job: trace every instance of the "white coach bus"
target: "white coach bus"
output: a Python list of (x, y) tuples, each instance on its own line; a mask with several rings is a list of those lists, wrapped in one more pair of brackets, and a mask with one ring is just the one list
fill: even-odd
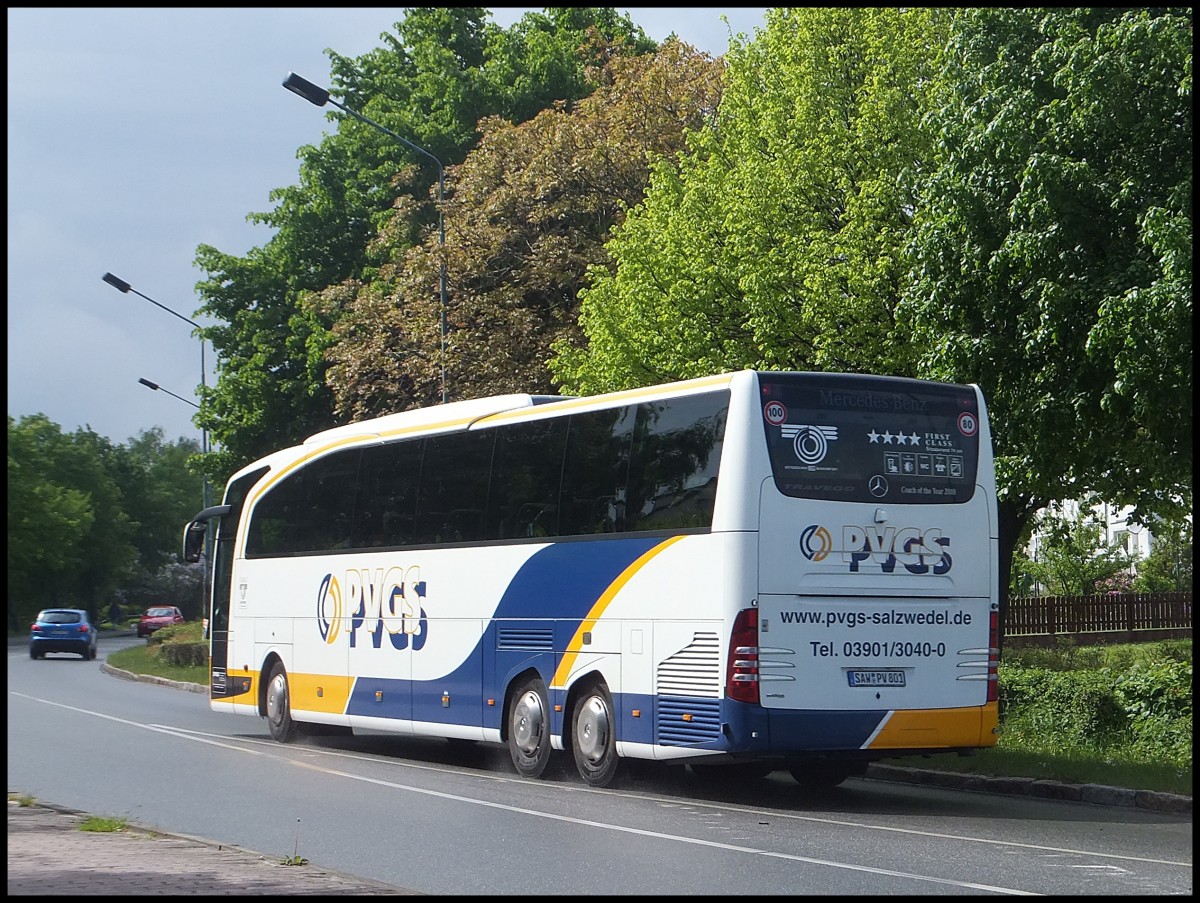
[(988, 419), (979, 387), (869, 375), (744, 371), (591, 397), (497, 396), (404, 412), (329, 430), (242, 468), (228, 483), (222, 504), (203, 510), (185, 530), (185, 558), (197, 561), (209, 521), (216, 520), (210, 606), (211, 708), (265, 718), (274, 739), (358, 729), (506, 744), (517, 772), (534, 778), (561, 751), (590, 786), (608, 786), (623, 757), (681, 762), (708, 773), (789, 771), (801, 784), (833, 786), (879, 758), (986, 748), (997, 741), (998, 580), (995, 481)]

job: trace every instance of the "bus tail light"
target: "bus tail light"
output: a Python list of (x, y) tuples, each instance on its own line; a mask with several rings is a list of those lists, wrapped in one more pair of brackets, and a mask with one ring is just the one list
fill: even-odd
[(998, 701), (998, 676), (1000, 628), (998, 611), (994, 607), (990, 613), (989, 630), (989, 641), (987, 683), (987, 702), (993, 702)]
[(760, 700), (759, 681), (758, 614), (756, 607), (740, 610), (735, 619), (731, 634), (727, 669), (726, 698), (745, 703), (758, 704)]

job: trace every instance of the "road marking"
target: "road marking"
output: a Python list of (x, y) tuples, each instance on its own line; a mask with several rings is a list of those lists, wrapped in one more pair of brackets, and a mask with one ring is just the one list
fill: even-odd
[[(219, 735), (164, 725), (147, 724), (15, 692), (10, 695), (154, 732), (247, 754), (264, 757), (311, 770), (403, 791), (590, 827), (755, 855), (971, 889), (1019, 895), (1042, 895), (1038, 893), (820, 859), (597, 822), (482, 800), (359, 775), (315, 763), (300, 761), (280, 754), (280, 750), (297, 749), (330, 757), (380, 763), (380, 758), (357, 753), (313, 747), (283, 747), (275, 741), (244, 738), (233, 741)], [(771, 810), (772, 817), (817, 823), (1030, 850), (1190, 868), (1193, 863), (1089, 851), (870, 824), (847, 820), (796, 814)], [(442, 767), (400, 762), (394, 766), (514, 783), (527, 783), (545, 787), (554, 785), (501, 774), (476, 774)], [(760, 816), (763, 810), (742, 806), (686, 800), (688, 806)], [(570, 791), (627, 796), (623, 791), (571, 786)], [(651, 801), (679, 804), (680, 800), (655, 794), (636, 794), (639, 798)]]

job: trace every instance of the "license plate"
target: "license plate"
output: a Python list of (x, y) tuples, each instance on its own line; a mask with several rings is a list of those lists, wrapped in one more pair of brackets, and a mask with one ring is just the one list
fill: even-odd
[(849, 687), (905, 687), (905, 672), (901, 670), (874, 670), (870, 671), (856, 670), (850, 670), (848, 674)]

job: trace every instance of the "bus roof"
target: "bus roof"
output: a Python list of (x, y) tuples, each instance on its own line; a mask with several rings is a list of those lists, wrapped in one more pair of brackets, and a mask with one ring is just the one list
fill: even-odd
[(304, 446), (321, 445), (343, 439), (376, 436), (383, 437), (413, 430), (434, 427), (441, 429), (465, 428), (481, 417), (500, 412), (531, 407), (538, 404), (561, 400), (560, 396), (533, 395), (524, 393), (514, 393), (503, 395), (458, 401), (424, 408), (413, 409), (329, 429), (309, 436), (304, 442)]

